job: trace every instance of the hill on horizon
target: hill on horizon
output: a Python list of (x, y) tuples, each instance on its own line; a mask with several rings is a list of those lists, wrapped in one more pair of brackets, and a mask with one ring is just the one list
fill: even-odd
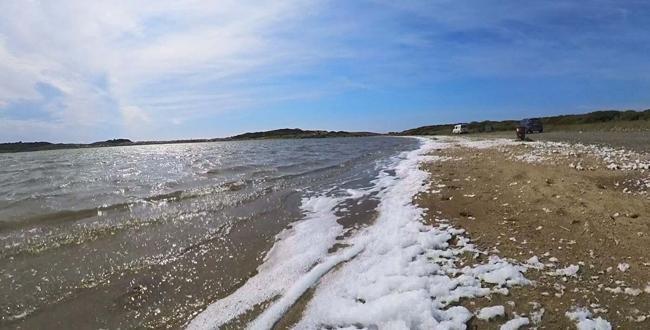
[(316, 138), (347, 137), (354, 137), (373, 136), (380, 135), (379, 133), (367, 132), (328, 131), (324, 130), (304, 130), (297, 128), (289, 129), (291, 128), (282, 128), (284, 129), (279, 129), (267, 131), (244, 133), (227, 138), (230, 140), (239, 140), (262, 139), (293, 139)]
[[(579, 127), (582, 129), (617, 129), (616, 124), (624, 124), (617, 128), (625, 127), (632, 129), (650, 130), (650, 109), (642, 111), (628, 110), (622, 111), (614, 110), (596, 111), (584, 114), (575, 114), (539, 117), (545, 128), (554, 129), (573, 129)], [(469, 132), (509, 131), (507, 130), (513, 130), (518, 126), (519, 120), (506, 120), (498, 121), (487, 120), (483, 121), (473, 121), (468, 123)], [(423, 126), (399, 132), (391, 132), (390, 135), (445, 135), (450, 133), (456, 123), (451, 124), (443, 124)], [(640, 125), (626, 125), (632, 122), (636, 122)]]
[[(250, 140), (271, 139), (297, 139), (320, 138), (377, 136), (382, 134), (370, 132), (358, 132), (315, 130), (305, 130), (297, 128), (283, 128), (274, 130), (255, 132), (249, 132), (225, 138), (196, 139), (161, 141), (132, 141), (128, 139), (121, 138), (95, 142), (86, 144), (78, 143), (23, 142), (0, 143), (0, 153), (81, 148), (121, 146), (159, 144), (191, 143), (206, 142)], [(633, 130), (650, 131), (650, 109), (642, 111), (627, 110), (623, 111), (610, 110), (604, 111), (597, 111), (584, 114), (573, 114), (543, 117), (539, 117), (546, 129), (559, 130), (573, 130), (577, 129), (598, 130)], [(474, 133), (481, 132), (514, 130), (518, 124), (519, 120), (506, 120), (498, 121), (486, 120), (484, 121), (475, 121), (468, 123), (469, 131)], [(385, 135), (449, 135), (455, 124), (436, 124), (410, 129), (400, 132), (391, 132)]]
[(38, 151), (45, 150), (68, 149), (103, 147), (140, 145), (161, 144), (194, 143), (224, 141), (254, 140), (259, 139), (296, 139), (319, 138), (350, 137), (360, 137), (382, 135), (377, 133), (367, 132), (330, 131), (322, 130), (304, 130), (297, 128), (285, 128), (259, 132), (249, 132), (225, 138), (197, 139), (172, 140), (164, 141), (132, 141), (128, 139), (120, 138), (88, 143), (53, 143), (44, 141), (34, 142), (21, 142), (0, 143), (0, 153)]

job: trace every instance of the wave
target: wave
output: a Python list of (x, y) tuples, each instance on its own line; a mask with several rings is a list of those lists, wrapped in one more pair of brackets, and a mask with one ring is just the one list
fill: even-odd
[(220, 168), (215, 168), (207, 170), (205, 174), (212, 175), (237, 174), (247, 173), (249, 172), (253, 172), (258, 169), (263, 168), (262, 166), (248, 165), (237, 165), (235, 166), (226, 167)]
[[(180, 202), (223, 192), (228, 192), (240, 191), (252, 182), (252, 180), (235, 180), (212, 186), (188, 190), (178, 190), (134, 199), (127, 201), (81, 209), (71, 210), (56, 210), (9, 221), (5, 220), (0, 220), (0, 231), (32, 227), (38, 225), (55, 225), (77, 221), (95, 217), (99, 214), (111, 211), (128, 210), (132, 207), (141, 203)], [(31, 197), (29, 198), (13, 202), (3, 208), (16, 207), (23, 203), (38, 199), (41, 197)]]
[[(138, 226), (145, 226), (164, 223), (170, 217), (166, 209), (174, 210), (171, 204), (188, 205), (195, 199), (206, 198), (212, 213), (226, 208), (252, 202), (279, 189), (276, 185), (264, 188), (258, 187), (246, 193), (241, 192), (253, 186), (251, 180), (234, 180), (212, 186), (188, 190), (178, 190), (129, 201), (76, 210), (51, 211), (10, 221), (0, 221), (0, 233), (7, 232), (3, 239), (9, 241), (17, 241), (0, 250), (0, 256), (4, 257), (21, 255), (26, 252), (30, 254), (39, 254), (52, 249), (60, 248), (70, 245), (75, 245), (102, 237), (115, 235), (124, 230)], [(24, 229), (49, 227), (44, 235), (42, 230), (33, 231), (29, 230), (26, 235)], [(277, 202), (284, 205), (287, 194)], [(74, 224), (62, 228), (61, 224)], [(165, 205), (165, 210), (159, 207), (161, 203)], [(118, 212), (124, 212), (125, 217)], [(77, 222), (81, 225), (76, 227)]]
[(58, 224), (73, 222), (97, 216), (99, 212), (115, 210), (124, 210), (135, 204), (134, 202), (124, 202), (98, 207), (74, 210), (58, 210), (41, 214), (30, 216), (13, 221), (0, 221), (0, 232), (7, 230), (12, 230), (33, 227), (39, 225), (60, 225)]

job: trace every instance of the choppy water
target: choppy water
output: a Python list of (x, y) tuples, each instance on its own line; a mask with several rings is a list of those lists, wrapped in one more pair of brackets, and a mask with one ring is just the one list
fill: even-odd
[[(353, 190), (368, 188), (393, 156), (419, 146), (416, 139), (375, 137), (307, 140), (246, 141), (65, 150), (0, 155), (0, 297), (0, 327), (89, 328), (180, 327), (209, 304), (231, 293), (253, 275), (280, 231), (305, 216), (300, 202), (312, 196), (337, 196)], [(366, 196), (341, 201), (336, 210), (339, 223), (347, 227), (361, 226), (371, 221), (377, 201), (373, 193)]]

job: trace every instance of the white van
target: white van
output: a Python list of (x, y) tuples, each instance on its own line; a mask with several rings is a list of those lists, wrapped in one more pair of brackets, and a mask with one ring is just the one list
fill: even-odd
[(452, 134), (464, 134), (468, 133), (468, 129), (467, 124), (459, 124), (455, 125), (452, 131)]

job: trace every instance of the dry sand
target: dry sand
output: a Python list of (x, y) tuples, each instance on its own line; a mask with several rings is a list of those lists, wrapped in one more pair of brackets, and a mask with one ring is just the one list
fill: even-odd
[[(479, 329), (496, 328), (517, 314), (531, 317), (530, 311), (544, 309), (539, 328), (556, 329), (575, 328), (575, 323), (566, 318), (565, 313), (575, 307), (586, 307), (597, 316), (608, 320), (616, 329), (650, 329), (650, 200), (646, 187), (631, 186), (627, 183), (648, 178), (648, 170), (621, 171), (608, 169), (600, 156), (587, 153), (565, 152), (531, 164), (516, 158), (528, 160), (532, 147), (521, 144), (480, 149), (463, 146), (439, 150), (435, 154), (449, 159), (425, 165), (432, 175), (432, 191), (419, 197), (418, 203), (429, 210), (429, 218), (446, 217), (456, 225), (467, 230), (473, 241), (484, 250), (491, 250), (502, 257), (511, 258), (523, 263), (534, 255), (547, 266), (541, 270), (529, 270), (525, 275), (535, 284), (514, 289), (507, 295), (494, 295), (490, 297), (461, 303), (471, 310), (477, 310), (484, 306), (505, 305), (506, 316), (491, 322), (475, 319), (471, 321), (470, 328)], [(576, 276), (559, 276), (550, 274), (571, 265), (580, 266)]]

